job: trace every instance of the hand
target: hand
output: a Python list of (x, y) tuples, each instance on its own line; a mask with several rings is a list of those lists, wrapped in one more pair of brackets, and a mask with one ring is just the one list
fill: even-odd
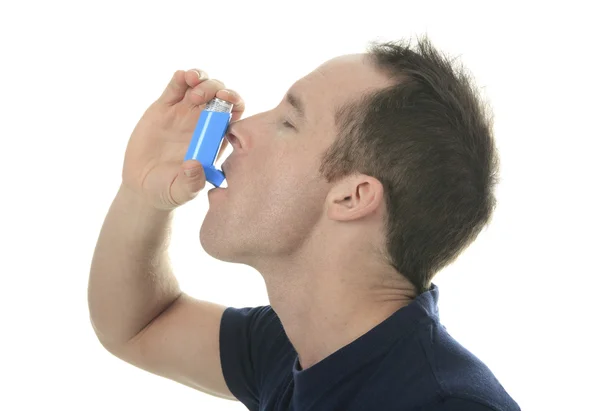
[[(140, 195), (152, 206), (161, 210), (171, 210), (191, 200), (204, 188), (206, 181), (202, 165), (196, 160), (183, 161), (187, 149), (200, 114), (207, 102), (216, 97), (234, 104), (231, 121), (237, 121), (241, 116), (245, 108), (242, 98), (234, 90), (227, 90), (222, 82), (214, 79), (209, 79), (207, 74), (197, 69), (185, 71), (177, 70), (163, 93), (146, 111), (136, 126), (127, 145), (122, 174), (122, 186)], [(223, 139), (217, 158), (221, 156), (227, 145), (227, 139)]]

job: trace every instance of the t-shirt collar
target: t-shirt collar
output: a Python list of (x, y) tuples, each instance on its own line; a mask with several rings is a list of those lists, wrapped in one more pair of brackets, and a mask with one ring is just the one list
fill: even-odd
[(422, 318), (427, 317), (439, 318), (438, 305), (439, 290), (436, 285), (432, 284), (429, 290), (419, 295), (409, 304), (401, 308), (375, 327), (357, 339), (333, 353), (308, 369), (302, 370), (297, 356), (293, 366), (294, 389), (293, 400), (294, 409), (308, 409), (332, 387), (339, 381), (356, 371), (377, 356), (388, 350), (395, 343), (412, 334), (414, 328)]

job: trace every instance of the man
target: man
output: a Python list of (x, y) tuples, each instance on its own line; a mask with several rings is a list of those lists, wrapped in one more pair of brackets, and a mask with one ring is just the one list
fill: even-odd
[[(498, 161), (489, 120), (466, 76), (440, 56), (425, 37), (413, 48), (402, 42), (373, 45), (367, 53), (335, 57), (292, 85), (277, 108), (239, 121), (245, 106), (239, 95), (199, 70), (177, 71), (161, 97), (146, 111), (132, 134), (125, 156), (122, 184), (107, 215), (94, 255), (89, 282), (90, 318), (100, 341), (111, 353), (136, 366), (213, 395), (241, 401), (251, 410), (455, 410), (500, 411), (520, 409), (485, 365), (452, 338), (439, 322), (437, 310), (438, 288), (431, 282), (433, 275), (457, 257), (475, 238), (492, 214)], [(205, 186), (204, 170), (195, 160), (181, 163), (202, 106), (215, 96), (235, 103), (227, 140), (234, 150), (223, 166), (228, 188), (208, 191), (210, 207), (200, 230), (200, 241), (206, 253), (223, 261), (252, 265), (264, 278), (271, 306), (237, 309), (197, 300), (181, 291), (168, 263), (169, 230), (174, 209), (194, 198)]]

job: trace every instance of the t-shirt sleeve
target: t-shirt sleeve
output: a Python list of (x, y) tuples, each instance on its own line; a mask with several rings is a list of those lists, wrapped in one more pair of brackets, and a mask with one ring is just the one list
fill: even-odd
[(221, 320), (219, 341), (221, 365), (226, 384), (234, 396), (239, 400), (250, 410), (258, 410), (260, 399), (261, 389), (274, 357), (272, 351), (274, 344), (281, 344), (286, 338), (282, 325), (278, 317), (270, 306), (260, 306), (256, 307), (236, 308), (230, 307), (226, 309)]

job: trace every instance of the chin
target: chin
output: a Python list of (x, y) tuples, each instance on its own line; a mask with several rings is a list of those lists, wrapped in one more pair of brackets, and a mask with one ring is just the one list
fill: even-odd
[(207, 254), (216, 259), (227, 262), (237, 262), (235, 256), (236, 255), (234, 247), (229, 238), (224, 231), (222, 225), (215, 221), (210, 221), (206, 217), (200, 229), (199, 237), (201, 246)]

